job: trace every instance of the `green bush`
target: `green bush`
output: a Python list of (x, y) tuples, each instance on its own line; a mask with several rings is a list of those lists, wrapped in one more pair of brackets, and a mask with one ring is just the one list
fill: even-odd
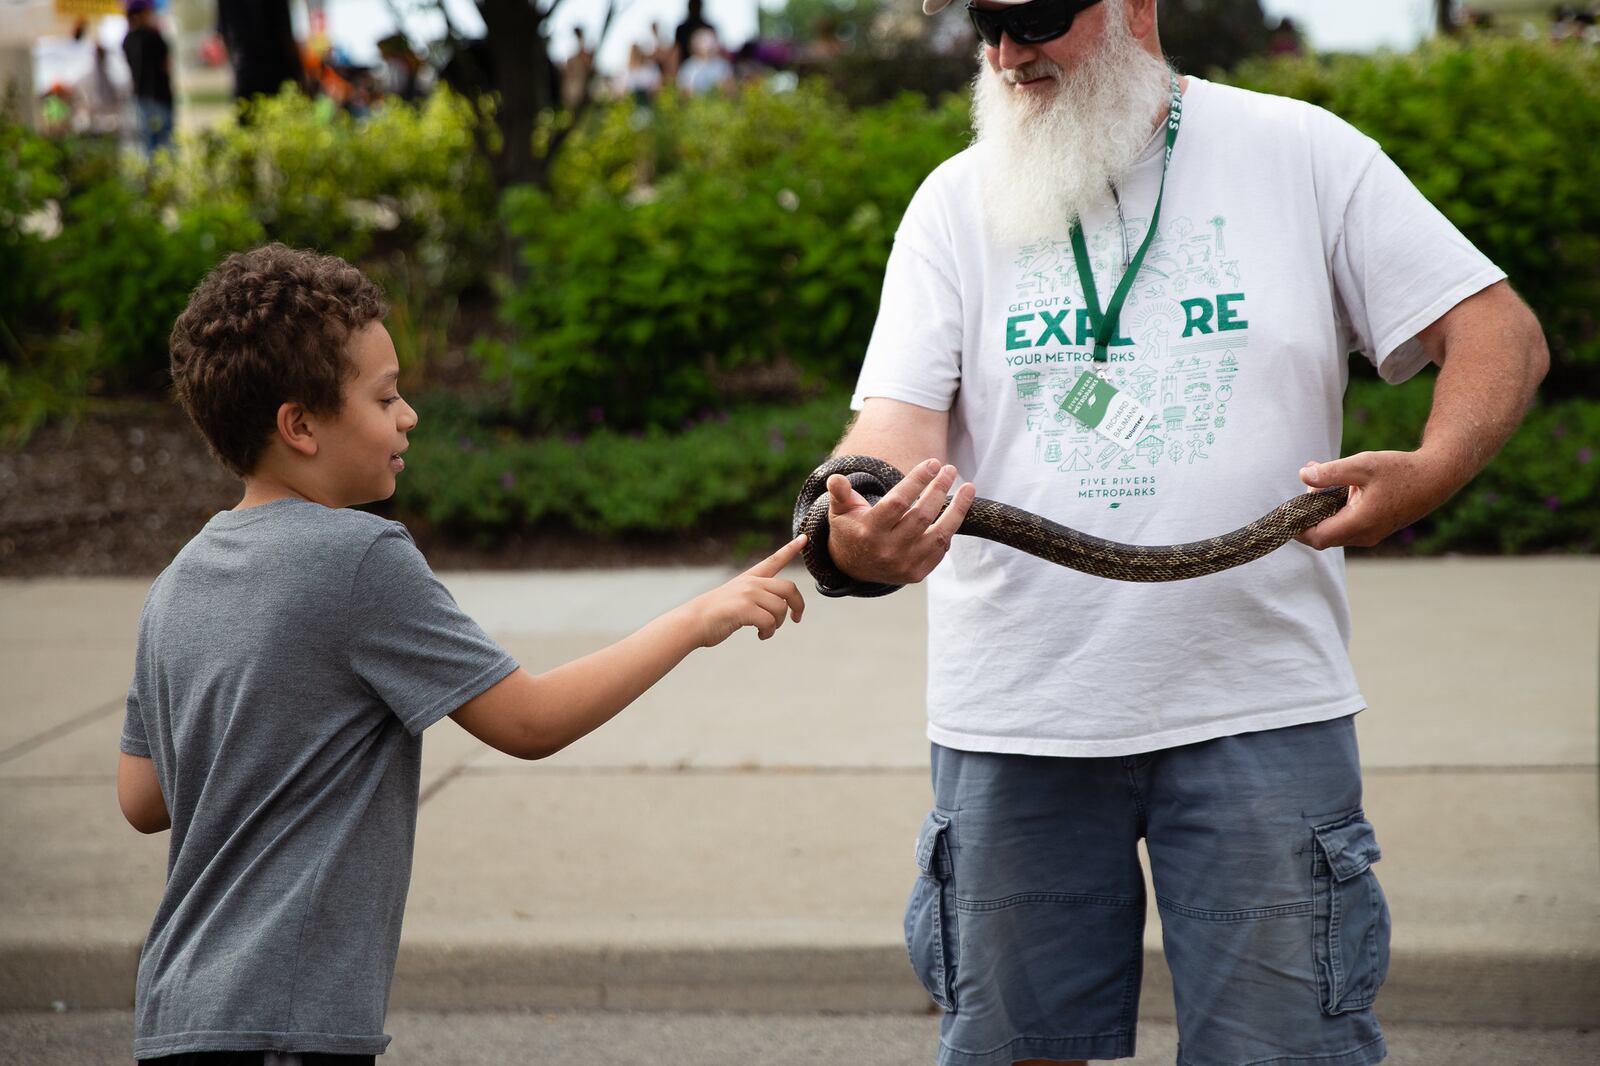
[(489, 169), (473, 142), (476, 114), (469, 101), (442, 89), (419, 105), (387, 104), (360, 121), (287, 89), (279, 97), (257, 101), (249, 126), (227, 126), (204, 133), (192, 144), (192, 155), (166, 161), (160, 179), (178, 203), (198, 203), (220, 199), (245, 201), (270, 239), (335, 254), (357, 263), (396, 254), (426, 270), (437, 286), (457, 292), (483, 279), (495, 238), (488, 222), (496, 211)]
[(507, 193), (503, 212), (524, 267), (503, 306), (517, 339), (490, 352), (491, 368), (509, 381), (517, 411), (537, 426), (571, 426), (598, 409), (613, 427), (670, 426), (706, 406), (726, 402), (728, 376), (751, 366), (786, 368), (804, 380), (838, 382), (853, 376), (871, 329), (894, 228), (920, 181), (935, 165), (961, 147), (968, 131), (965, 108), (957, 102), (933, 112), (916, 96), (854, 113), (818, 86), (789, 94), (748, 91), (735, 99), (665, 97), (652, 113), (621, 104), (602, 113), (593, 127), (575, 134), (557, 166), (549, 192), (524, 187)]
[(61, 176), (62, 154), (57, 145), (0, 115), (0, 280), (0, 351), (9, 359), (21, 358), (19, 336), (38, 316), (43, 280), (48, 276), (43, 251), (51, 206), (60, 199), (66, 186)]
[(167, 381), (168, 337), (193, 288), (218, 261), (231, 251), (261, 242), (263, 230), (239, 203), (193, 204), (164, 211), (138, 188), (119, 181), (99, 183), (67, 201), (62, 232), (49, 246), (53, 257), (53, 302), (71, 324), (92, 333), (96, 340), (96, 363), (108, 388), (157, 392)]
[(1600, 398), (1600, 119), (1600, 50), (1549, 46), (1541, 41), (1485, 38), (1427, 44), (1413, 53), (1260, 61), (1241, 66), (1229, 80), (1243, 87), (1300, 98), (1330, 109), (1376, 139), (1421, 190), (1473, 242), (1508, 273), (1511, 283), (1537, 312), (1549, 338), (1554, 360), (1549, 395)]
[(832, 394), (798, 405), (754, 407), (716, 415), (674, 434), (655, 429), (630, 435), (603, 428), (587, 437), (522, 438), (513, 431), (485, 428), (481, 416), (446, 396), (420, 402), (420, 420), (394, 502), (395, 510), (487, 544), (509, 530), (544, 525), (612, 536), (681, 534), (710, 528), (767, 533), (787, 526), (799, 485), (836, 443), (848, 414), (844, 395)]
[[(487, 546), (516, 530), (535, 528), (575, 530), (611, 538), (684, 534), (709, 530), (767, 535), (786, 526), (799, 484), (841, 436), (847, 416), (845, 395), (828, 394), (802, 404), (751, 406), (712, 417), (676, 433), (655, 429), (628, 434), (601, 428), (588, 437), (525, 437), (511, 427), (495, 425), (495, 415), (444, 394), (420, 400), (421, 422), (412, 435), (411, 463), (393, 500), (394, 511)], [(1595, 551), (1600, 523), (1600, 403), (1572, 400), (1536, 407), (1498, 457), (1446, 505), (1391, 540), (1390, 545), (1422, 554), (1477, 552)], [(1430, 410), (1432, 373), (1398, 388), (1370, 378), (1350, 386), (1342, 452), (1415, 448)]]
[(486, 164), (474, 148), (476, 113), (464, 100), (441, 91), (421, 106), (388, 105), (360, 123), (290, 93), (258, 106), (251, 127), (212, 130), (149, 163), (129, 157), (112, 142), (83, 138), (48, 141), (12, 120), (0, 119), (0, 352), (7, 364), (0, 380), (0, 431), (10, 440), (22, 439), (44, 419), (75, 413), (92, 391), (152, 391), (165, 385), (168, 335), (196, 282), (226, 254), (272, 239), (339, 254), (359, 264), (390, 291), (394, 339), (408, 370), (442, 350), (461, 292), (485, 282), (496, 238), (494, 194)]
[(83, 138), (54, 143), (10, 122), (0, 124), (0, 246), (0, 343), (7, 364), (0, 368), (0, 434), (9, 444), (21, 441), (46, 420), (81, 415), (90, 393), (98, 389), (151, 389), (165, 381), (167, 335), (193, 284), (229, 249), (258, 241), (262, 232), (242, 210), (222, 203), (176, 207), (148, 194), (142, 168), (125, 162), (115, 144)]

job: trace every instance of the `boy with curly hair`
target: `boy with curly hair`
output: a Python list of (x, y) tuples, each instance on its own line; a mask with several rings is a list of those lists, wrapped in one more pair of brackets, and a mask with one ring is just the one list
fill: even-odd
[(458, 609), (400, 524), (349, 508), (391, 496), (417, 416), (397, 390), (399, 371), (380, 290), (344, 260), (272, 245), (229, 257), (199, 285), (171, 334), (172, 372), (180, 401), (222, 464), (245, 482), (240, 504), (213, 517), (154, 582), (144, 606), (122, 738), (116, 791), (126, 820), (144, 833), (172, 828), (166, 888), (141, 955), (136, 992), (136, 1058), (179, 1066), (368, 1063), (389, 1044), (383, 1028), (409, 877), (418, 802), (422, 731), (445, 716), (496, 749), (528, 759), (549, 755), (603, 724), (699, 647), (713, 646), (748, 624), (764, 639), (804, 608), (794, 584), (775, 575), (799, 552), (798, 539), (737, 578), (663, 615), (609, 648), (534, 677)]

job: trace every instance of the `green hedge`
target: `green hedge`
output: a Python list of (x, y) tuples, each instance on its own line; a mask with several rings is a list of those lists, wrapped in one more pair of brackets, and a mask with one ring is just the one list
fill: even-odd
[(435, 526), (487, 544), (512, 529), (546, 525), (604, 535), (674, 535), (719, 528), (732, 532), (781, 530), (787, 526), (800, 483), (833, 448), (848, 416), (846, 396), (831, 393), (799, 404), (746, 408), (710, 414), (701, 422), (672, 433), (656, 429), (629, 434), (602, 427), (588, 436), (526, 438), (510, 429), (485, 426), (484, 415), (445, 395), (419, 401), (419, 425), (411, 435), (410, 461), (392, 503), (396, 513), (421, 516)]
[(67, 223), (50, 249), (54, 258), (52, 303), (64, 320), (94, 332), (98, 364), (107, 390), (161, 391), (168, 382), (168, 337), (194, 286), (228, 252), (262, 242), (263, 229), (241, 204), (193, 202), (165, 210), (130, 183), (107, 182), (94, 185), (66, 202)]
[(418, 105), (388, 104), (359, 120), (287, 88), (279, 97), (257, 101), (249, 126), (228, 125), (205, 132), (192, 141), (187, 155), (169, 159), (156, 170), (157, 194), (184, 203), (244, 202), (270, 238), (297, 247), (309, 247), (363, 264), (398, 256), (426, 271), (428, 287), (456, 292), (484, 280), (494, 243), (495, 194), (488, 167), (475, 148), (476, 113), (468, 100), (442, 89)]
[(0, 117), (0, 383), (0, 439), (22, 440), (44, 420), (79, 413), (90, 393), (154, 392), (166, 386), (167, 337), (196, 282), (226, 254), (272, 239), (339, 254), (360, 264), (388, 289), (394, 310), (390, 324), (403, 364), (412, 369), (440, 351), (460, 292), (485, 283), (496, 242), (494, 193), (485, 162), (473, 149), (476, 115), (466, 102), (443, 91), (419, 106), (388, 105), (360, 123), (291, 93), (259, 105), (251, 127), (226, 126), (185, 141), (182, 152), (145, 163), (106, 141), (79, 137), (54, 142)]
[[(848, 417), (845, 394), (830, 393), (799, 404), (752, 406), (714, 415), (677, 432), (598, 429), (589, 436), (526, 437), (512, 428), (493, 425), (493, 415), (445, 394), (419, 400), (420, 426), (412, 433), (412, 460), (392, 504), (397, 514), (419, 517), (457, 536), (490, 545), (512, 530), (544, 526), (614, 537), (685, 534), (704, 530), (769, 534), (786, 526), (799, 484), (837, 441)], [(1392, 544), (1424, 555), (1447, 551), (1595, 551), (1600, 533), (1600, 404), (1571, 400), (1536, 409), (1492, 464), (1448, 504), (1393, 539)], [(1412, 448), (1420, 438), (1431, 401), (1431, 373), (1398, 388), (1373, 380), (1355, 380), (1348, 393), (1343, 452)]]
[(923, 176), (962, 145), (967, 134), (965, 107), (956, 103), (932, 111), (917, 97), (854, 113), (817, 85), (791, 93), (745, 92), (736, 99), (664, 97), (652, 115), (622, 104), (604, 113), (593, 128), (576, 134), (559, 162), (550, 192), (526, 188), (508, 193), (503, 215), (519, 246), (523, 270), (503, 306), (517, 339), (490, 352), (491, 367), (509, 382), (515, 409), (540, 428), (572, 426), (600, 409), (611, 427), (672, 426), (704, 407), (724, 403), (741, 367), (773, 366), (813, 383), (853, 379), (872, 327), (893, 230)]

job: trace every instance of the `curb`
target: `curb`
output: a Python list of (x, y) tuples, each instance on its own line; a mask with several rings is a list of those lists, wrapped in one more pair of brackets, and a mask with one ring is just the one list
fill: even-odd
[[(602, 1010), (773, 1013), (926, 1013), (934, 1009), (911, 973), (902, 946), (805, 947), (647, 948), (622, 945), (464, 945), (443, 941), (409, 941), (402, 944), (390, 1001), (393, 1010)], [(1600, 1027), (1600, 946), (1556, 954), (1395, 950), (1378, 1006), (1384, 1022), (1567, 1028)], [(14, 943), (0, 946), (0, 1010), (131, 1008), (138, 947), (130, 942), (75, 945)], [(1141, 1017), (1172, 1021), (1172, 986), (1164, 959), (1158, 950), (1146, 950)]]

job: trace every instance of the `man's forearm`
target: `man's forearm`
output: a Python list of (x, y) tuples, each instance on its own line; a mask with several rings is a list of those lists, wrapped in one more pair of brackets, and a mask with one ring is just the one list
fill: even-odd
[(1461, 487), (1481, 470), (1513, 434), (1532, 401), (1548, 365), (1548, 351), (1537, 321), (1508, 288), (1491, 297), (1460, 308), (1462, 313), (1439, 341), (1440, 349), (1435, 359), (1440, 363), (1430, 415), (1417, 452), (1435, 462), (1447, 494)]
[(853, 420), (833, 452), (834, 456), (850, 454), (869, 455), (881, 459), (905, 473), (931, 458), (946, 462), (948, 412), (938, 412), (891, 400), (869, 399), (867, 408)]

